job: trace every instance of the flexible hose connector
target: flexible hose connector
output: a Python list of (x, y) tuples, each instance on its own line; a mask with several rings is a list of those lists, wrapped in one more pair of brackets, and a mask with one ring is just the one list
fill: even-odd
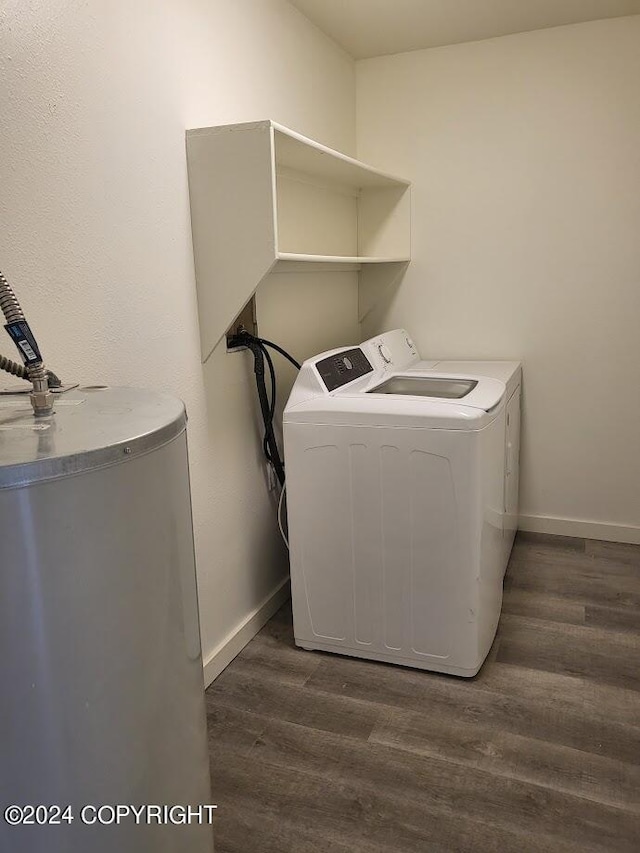
[(24, 314), (18, 301), (11, 287), (2, 272), (0, 272), (0, 308), (6, 320), (7, 324), (20, 321), (25, 319)]
[(33, 387), (30, 396), (31, 403), (36, 417), (40, 417), (49, 415), (53, 413), (53, 396), (49, 388), (46, 372), (43, 364), (28, 367), (29, 378)]
[(13, 361), (5, 356), (0, 355), (0, 369), (5, 371), (10, 374), (25, 380), (29, 380), (29, 376), (26, 367), (23, 365)]
[[(29, 397), (36, 417), (46, 416), (53, 413), (53, 396), (49, 388), (46, 369), (43, 362), (41, 360), (24, 366), (28, 380), (32, 382), (33, 389)], [(0, 271), (0, 307), (8, 325), (25, 321), (25, 317), (17, 298), (4, 275)]]

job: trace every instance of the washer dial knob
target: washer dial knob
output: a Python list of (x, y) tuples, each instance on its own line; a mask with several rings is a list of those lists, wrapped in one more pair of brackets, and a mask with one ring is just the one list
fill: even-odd
[(378, 351), (381, 357), (385, 364), (392, 364), (392, 358), (391, 353), (387, 346), (383, 344), (378, 344)]

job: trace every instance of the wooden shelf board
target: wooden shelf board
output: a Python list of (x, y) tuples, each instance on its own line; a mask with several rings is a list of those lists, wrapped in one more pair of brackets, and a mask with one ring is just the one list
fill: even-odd
[(286, 261), (320, 263), (368, 264), (401, 263), (405, 263), (410, 261), (410, 257), (380, 257), (358, 256), (342, 256), (302, 254), (278, 252), (276, 257), (280, 261)]

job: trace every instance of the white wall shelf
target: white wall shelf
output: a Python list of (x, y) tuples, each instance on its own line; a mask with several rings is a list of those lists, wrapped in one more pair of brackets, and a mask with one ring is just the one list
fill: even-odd
[(359, 273), (361, 318), (370, 310), (388, 281), (398, 276), (398, 265), (406, 265), (410, 259), (410, 182), (387, 174), (307, 138), (270, 120), (257, 122), (187, 130), (187, 150), (193, 241), (198, 295), (202, 361), (206, 361), (244, 305), (267, 274), (288, 269), (298, 272), (308, 269), (357, 269)]
[(406, 257), (380, 257), (362, 256), (318, 255), (287, 253), (279, 252), (277, 255), (277, 260), (282, 261), (291, 261), (317, 263), (365, 264), (374, 263), (407, 262), (410, 259)]

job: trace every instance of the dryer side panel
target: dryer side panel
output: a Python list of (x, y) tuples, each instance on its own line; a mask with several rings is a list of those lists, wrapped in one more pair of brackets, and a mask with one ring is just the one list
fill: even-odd
[(519, 468), (519, 456), (521, 413), (521, 391), (519, 385), (508, 402), (506, 411), (505, 454), (505, 484), (504, 488), (505, 514), (505, 544), (504, 553), (505, 571), (509, 559), (518, 525)]
[(479, 565), (477, 615), (478, 621), (478, 658), (480, 663), (489, 651), (495, 635), (502, 604), (502, 588), (504, 572), (504, 528), (505, 524), (504, 503), (504, 458), (505, 412), (503, 408), (492, 424), (478, 434), (480, 445), (479, 459), (480, 469), (480, 490), (478, 496), (478, 506), (482, 508), (479, 518)]

